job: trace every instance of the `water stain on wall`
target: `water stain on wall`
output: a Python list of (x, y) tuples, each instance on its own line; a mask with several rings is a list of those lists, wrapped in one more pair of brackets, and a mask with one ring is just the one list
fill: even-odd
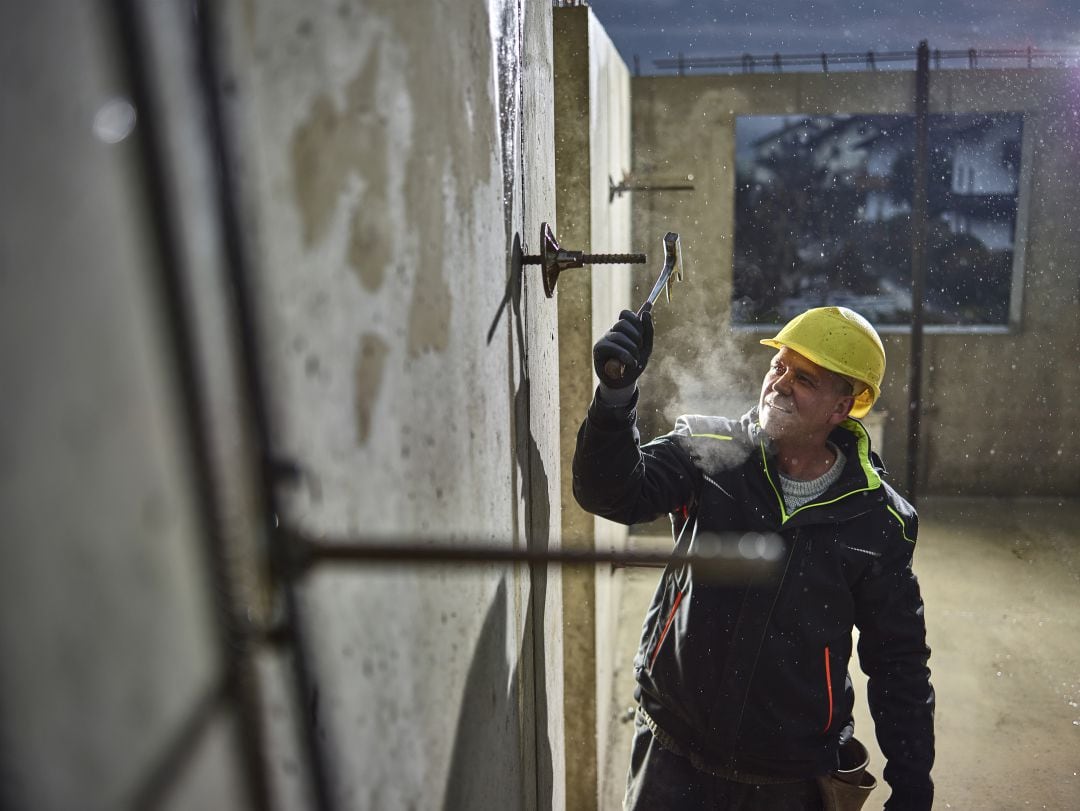
[[(395, 93), (379, 93), (383, 81), (394, 81), (380, 70), (380, 46), (373, 47), (345, 91), (345, 103), (340, 111), (326, 94), (318, 96), (307, 119), (294, 133), (291, 152), (294, 192), (301, 220), (304, 244), (310, 247), (326, 235), (351, 174), (362, 178), (365, 199), (352, 216), (346, 258), (365, 290), (376, 291), (383, 285), (387, 267), (408, 247), (416, 247), (416, 262), (407, 326), (407, 353), (412, 359), (428, 351), (441, 352), (448, 348), (453, 294), (446, 272), (451, 269), (448, 249), (456, 233), (473, 233), (471, 196), (474, 189), (490, 184), (495, 147), (492, 127), (494, 112), (490, 74), (476, 72), (475, 64), (491, 64), (491, 45), (485, 9), (475, 9), (471, 15), (450, 14), (437, 8), (429, 15), (409, 15), (387, 12), (388, 22), (396, 23), (401, 41), (434, 42), (453, 35), (470, 44), (467, 48), (455, 49), (448, 55), (430, 48), (412, 51), (404, 75), (414, 117), (408, 154), (393, 154), (390, 142), (391, 109), (383, 109), (379, 103)], [(390, 165), (404, 159), (406, 222), (391, 222)], [(433, 83), (430, 77), (447, 73), (460, 79)], [(446, 86), (460, 88), (460, 94), (446, 95)], [(451, 234), (447, 228), (462, 218), (463, 222)]]
[[(386, 33), (364, 53), (359, 70), (345, 87), (341, 102), (327, 92), (316, 97), (305, 120), (295, 129), (290, 146), (293, 191), (305, 247), (310, 248), (326, 238), (341, 214), (343, 197), (358, 178), (363, 194), (355, 210), (347, 212), (348, 237), (343, 258), (368, 294), (383, 290), (392, 267), (410, 271), (399, 276), (411, 282), (405, 320), (406, 358), (445, 352), (449, 346), (454, 308), (469, 306), (452, 283), (452, 276), (478, 272), (455, 260), (455, 255), (474, 255), (476, 249), (459, 241), (482, 230), (473, 213), (477, 191), (488, 190), (499, 165), (498, 114), (494, 101), (493, 50), (487, 6), (473, 3), (468, 14), (457, 7), (431, 6), (420, 15), (393, 4), (374, 2), (368, 9), (386, 25)], [(370, 333), (362, 338), (356, 364), (357, 400), (356, 419), (361, 443), (370, 434), (373, 409), (387, 354), (386, 341)], [(410, 46), (406, 58), (397, 62), (392, 43), (436, 43), (446, 40), (463, 44), (450, 50)]]
[(295, 196), (302, 224), (302, 234), (305, 245), (309, 247), (325, 236), (334, 217), (342, 194), (353, 176), (361, 177), (364, 185), (364, 201), (352, 215), (346, 259), (367, 291), (375, 291), (381, 286), (397, 240), (387, 219), (389, 153), (386, 114), (380, 110), (378, 96), (380, 49), (377, 45), (371, 50), (357, 74), (345, 88), (345, 105), (340, 111), (326, 94), (317, 97), (308, 118), (294, 133), (291, 153)]
[[(449, 342), (454, 294), (445, 272), (460, 274), (476, 272), (471, 268), (452, 265), (450, 250), (459, 234), (473, 234), (478, 231), (471, 214), (474, 189), (489, 187), (497, 154), (494, 125), (493, 84), (490, 73), (476, 67), (492, 64), (491, 39), (486, 5), (474, 3), (466, 15), (459, 6), (430, 5), (428, 14), (391, 13), (390, 18), (402, 40), (418, 42), (454, 41), (462, 44), (455, 49), (418, 48), (411, 51), (404, 75), (416, 115), (411, 150), (406, 166), (406, 200), (409, 230), (418, 236), (418, 262), (408, 317), (407, 350), (412, 359), (427, 351), (444, 352)], [(446, 87), (458, 88), (455, 94), (444, 93)], [(431, 76), (447, 77), (433, 84)]]
[(292, 163), (295, 196), (301, 218), (303, 241), (308, 248), (325, 235), (339, 198), (350, 173), (359, 170), (362, 153), (359, 128), (348, 112), (340, 114), (329, 96), (321, 95), (316, 98), (307, 121), (295, 130), (292, 145)]
[(383, 378), (386, 358), (389, 348), (386, 342), (378, 335), (368, 333), (361, 336), (355, 374), (357, 400), (356, 405), (357, 444), (364, 444), (370, 436), (374, 409)]
[(356, 273), (363, 288), (370, 292), (375, 292), (380, 288), (385, 277), (387, 266), (392, 260), (389, 242), (389, 225), (383, 208), (368, 212), (362, 208), (355, 213), (351, 227), (346, 259)]
[(387, 119), (385, 113), (379, 110), (380, 48), (375, 45), (358, 73), (346, 88), (346, 114), (354, 117), (360, 131), (357, 135), (366, 146), (360, 174), (366, 185), (364, 201), (353, 215), (346, 258), (365, 290), (376, 291), (381, 287), (387, 267), (394, 257), (394, 249), (398, 243), (388, 213), (389, 182), (388, 167), (391, 157), (388, 145)]

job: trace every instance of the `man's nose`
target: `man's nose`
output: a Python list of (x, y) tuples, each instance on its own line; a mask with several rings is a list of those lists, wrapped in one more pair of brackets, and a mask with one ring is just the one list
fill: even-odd
[(791, 381), (790, 372), (786, 372), (775, 379), (772, 385), (773, 389), (785, 395), (790, 394), (791, 390)]

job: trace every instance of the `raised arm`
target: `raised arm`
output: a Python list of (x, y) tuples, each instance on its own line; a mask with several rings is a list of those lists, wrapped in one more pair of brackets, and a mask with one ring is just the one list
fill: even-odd
[[(578, 502), (585, 510), (620, 523), (629, 524), (649, 521), (687, 505), (696, 491), (698, 474), (688, 455), (675, 439), (664, 438), (641, 448), (636, 423), (637, 379), (644, 370), (652, 347), (652, 313), (646, 308), (640, 317), (625, 309), (615, 325), (594, 347), (593, 360), (600, 382), (586, 418), (579, 431), (573, 464), (573, 491)], [(619, 377), (610, 373), (618, 368)]]

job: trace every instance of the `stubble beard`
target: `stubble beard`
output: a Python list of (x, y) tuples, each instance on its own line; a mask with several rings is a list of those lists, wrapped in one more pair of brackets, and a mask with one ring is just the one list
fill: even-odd
[(771, 406), (770, 401), (775, 402), (775, 398), (763, 398), (759, 407), (761, 427), (770, 438), (778, 439), (784, 436), (793, 426), (795, 419), (794, 409), (793, 405), (787, 402), (782, 402)]

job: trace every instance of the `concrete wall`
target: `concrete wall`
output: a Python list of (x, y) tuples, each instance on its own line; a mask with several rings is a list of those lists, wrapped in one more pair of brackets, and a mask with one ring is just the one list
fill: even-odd
[[(630, 168), (630, 73), (588, 6), (555, 9), (555, 163), (560, 245), (568, 249), (606, 253), (630, 251), (630, 200), (626, 197), (609, 198), (609, 180), (619, 180)], [(604, 762), (612, 677), (614, 626), (618, 602), (618, 579), (612, 577), (610, 566), (565, 571), (563, 598), (565, 668), (566, 774), (568, 808), (596, 808), (600, 766)], [(624, 265), (601, 265), (562, 273), (557, 284), (560, 359), (559, 404), (561, 423), (562, 533), (565, 544), (598, 549), (625, 547), (626, 529), (583, 512), (573, 499), (571, 464), (577, 432), (595, 388), (590, 347), (629, 303), (629, 267)]]
[[(4, 663), (0, 695), (0, 805), (40, 808), (129, 808), (155, 780), (166, 808), (249, 807), (235, 709), (221, 688), (227, 656), (207, 556), (213, 541), (230, 540), (229, 555), (257, 552), (236, 574), (248, 622), (262, 624), (266, 522), (236, 355), (239, 349), (228, 276), (190, 3), (134, 4), (148, 53), (143, 64), (124, 64), (114, 31), (122, 4), (87, 7), (46, 2), (6, 15), (0, 64), (15, 82), (2, 123), (12, 173), (4, 184), (0, 365), (7, 395), (0, 496), (7, 531), (0, 574)], [(466, 541), (543, 550), (560, 544), (561, 484), (558, 409), (549, 407), (559, 382), (556, 302), (544, 298), (538, 269), (515, 264), (515, 248), (555, 219), (551, 5), (491, 0), (448, 6), (355, 0), (315, 7), (240, 1), (202, 6), (220, 37), (211, 44), (225, 68), (218, 92), (228, 105), (229, 173), (238, 179), (242, 245), (249, 259), (274, 458), (293, 464), (299, 475), (277, 492), (277, 523), (314, 535), (437, 545)], [(324, 565), (304, 578), (300, 602), (318, 691), (303, 697), (304, 719), (294, 717), (288, 653), (263, 647), (250, 689), (261, 698), (275, 808), (311, 807), (294, 722), (312, 722), (328, 759), (334, 808), (563, 808), (562, 596), (559, 569), (498, 566), (404, 568)], [(132, 132), (114, 144), (128, 108), (107, 102), (127, 93), (135, 75), (148, 77), (152, 98)], [(142, 160), (152, 121), (166, 147), (157, 178)], [(164, 204), (176, 238), (164, 241), (160, 218)], [(159, 771), (164, 758), (178, 751), (178, 770)], [(165, 284), (170, 267), (183, 281), (179, 291)]]
[[(226, 653), (221, 595), (211, 577), (208, 539), (225, 540), (214, 517), (229, 510), (235, 528), (251, 539), (248, 448), (218, 308), (199, 307), (199, 344), (182, 347), (176, 293), (222, 304), (220, 251), (199, 108), (192, 103), (189, 41), (152, 39), (155, 64), (171, 71), (158, 76), (172, 94), (156, 110), (136, 109), (126, 50), (107, 4), (42, 3), (6, 6), (0, 37), (0, 64), (5, 80), (0, 135), (6, 157), (0, 193), (0, 377), (4, 382), (4, 422), (0, 432), (0, 504), (4, 540), (0, 556), (0, 807), (44, 809), (107, 809), (141, 807), (165, 774), (172, 778), (170, 807), (250, 807), (234, 708), (225, 698)], [(175, 124), (163, 155), (174, 177), (172, 226), (184, 237), (176, 252), (164, 254), (158, 209), (146, 170), (147, 121)], [(181, 351), (202, 357), (199, 379), (209, 393), (203, 404), (220, 418), (201, 442)], [(158, 3), (146, 17), (160, 32), (184, 25), (178, 8)], [(204, 486), (210, 471), (200, 452), (220, 451), (214, 469), (230, 479), (211, 499)], [(170, 286), (169, 267), (202, 275), (199, 290)], [(200, 741), (192, 757), (174, 758), (193, 729)], [(258, 617), (257, 600), (249, 593), (253, 619)]]
[[(1024, 165), (1029, 192), (1021, 204), (1021, 219), (1027, 224), (1016, 245), (1024, 254), (1021, 318), (1004, 334), (926, 334), (925, 345), (923, 440), (919, 468), (920, 492), (1002, 495), (1075, 495), (1080, 484), (1080, 404), (1073, 395), (1080, 385), (1080, 323), (1075, 315), (1080, 292), (1072, 267), (1080, 247), (1080, 216), (1070, 201), (1080, 170), (1075, 124), (1080, 110), (1075, 71), (1051, 70), (953, 70), (931, 72), (930, 113), (1017, 110), (1025, 112)], [(635, 199), (635, 235), (680, 230), (688, 279), (674, 308), (658, 310), (656, 346), (640, 410), (649, 429), (663, 431), (680, 411), (732, 412), (754, 403), (767, 357), (757, 343), (760, 333), (730, 328), (734, 180), (734, 124), (738, 114), (912, 113), (915, 77), (911, 71), (639, 78), (633, 80), (634, 163), (637, 173), (694, 174), (695, 190), (638, 195)], [(883, 455), (895, 482), (903, 483), (907, 464), (906, 425), (909, 340), (905, 333), (885, 333), (889, 368), (879, 408), (887, 412)]]
[[(551, 11), (543, 4), (479, 1), (451, 7), (363, 1), (311, 8), (287, 2), (230, 5), (227, 51), (234, 67), (245, 200), (255, 215), (252, 239), (262, 277), (258, 292), (270, 381), (274, 452), (298, 464), (302, 476), (283, 496), (283, 520), (309, 533), (379, 538), (399, 543), (472, 541), (542, 550), (559, 543), (558, 412), (545, 407), (558, 384), (556, 304), (544, 298), (538, 269), (512, 267), (514, 245), (555, 220), (551, 103)], [(561, 593), (557, 570), (502, 567), (397, 569), (327, 567), (310, 576), (301, 601), (316, 637), (318, 720), (333, 753), (334, 793), (343, 808), (544, 808), (562, 803)]]

